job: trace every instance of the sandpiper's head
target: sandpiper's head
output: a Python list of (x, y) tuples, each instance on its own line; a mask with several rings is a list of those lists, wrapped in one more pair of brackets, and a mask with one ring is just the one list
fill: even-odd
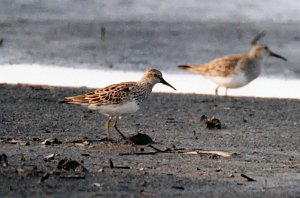
[(271, 51), (268, 46), (262, 45), (256, 44), (258, 45), (253, 46), (250, 51), (250, 56), (254, 56), (260, 58), (264, 58), (270, 56), (271, 56), (282, 59), (282, 60), (287, 61), (287, 59), (286, 58)]
[(158, 70), (150, 68), (146, 70), (144, 75), (142, 79), (142, 81), (147, 82), (148, 82), (154, 85), (154, 84), (161, 83), (170, 87), (174, 89), (175, 90), (176, 90), (175, 88), (163, 79), (162, 73)]
[(265, 36), (266, 33), (265, 32), (261, 32), (255, 36), (251, 42), (252, 47), (249, 54), (250, 56), (254, 56), (259, 58), (261, 59), (266, 57), (271, 56), (282, 59), (282, 60), (287, 61), (287, 59), (286, 58), (271, 51), (268, 46), (259, 44), (257, 44), (257, 41), (264, 36)]

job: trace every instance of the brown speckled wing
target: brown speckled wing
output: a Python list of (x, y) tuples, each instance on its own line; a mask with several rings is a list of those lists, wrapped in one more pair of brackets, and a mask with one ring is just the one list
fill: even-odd
[(239, 65), (238, 62), (241, 61), (241, 60), (243, 56), (239, 55), (230, 55), (232, 56), (227, 56), (213, 60), (211, 62), (201, 65), (195, 66), (194, 69), (195, 71), (193, 72), (197, 72), (205, 76), (219, 76), (224, 77), (230, 75), (233, 71)]
[(125, 83), (115, 84), (105, 87), (105, 88), (98, 89), (93, 92), (92, 92), (85, 94), (66, 98), (65, 101), (69, 103), (83, 103), (100, 105), (107, 104), (117, 104), (122, 103), (128, 101), (132, 98), (131, 93), (132, 95), (131, 90), (135, 88), (137, 86), (135, 82), (129, 82)]

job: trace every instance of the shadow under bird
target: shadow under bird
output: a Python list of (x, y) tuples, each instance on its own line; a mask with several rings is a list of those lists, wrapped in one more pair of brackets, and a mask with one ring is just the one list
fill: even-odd
[(135, 112), (139, 109), (143, 102), (150, 94), (155, 84), (161, 83), (170, 87), (176, 90), (174, 87), (164, 80), (162, 74), (159, 70), (153, 69), (147, 69), (144, 74), (140, 81), (136, 82), (123, 82), (118, 84), (114, 84), (94, 91), (89, 93), (75, 96), (67, 97), (59, 103), (64, 103), (79, 104), (87, 107), (109, 117), (105, 124), (106, 134), (107, 141), (110, 142), (110, 132), (109, 130), (111, 121), (113, 121), (113, 126), (118, 133), (128, 142), (128, 138), (117, 128), (117, 122), (120, 116), (126, 114), (130, 114)]
[(209, 79), (218, 84), (215, 90), (215, 94), (218, 95), (218, 89), (223, 86), (226, 90), (224, 95), (227, 95), (227, 88), (239, 88), (245, 86), (260, 75), (264, 62), (267, 57), (272, 56), (287, 61), (286, 58), (271, 51), (266, 45), (258, 44), (257, 41), (265, 35), (265, 32), (262, 32), (257, 35), (254, 38), (251, 42), (252, 46), (250, 50), (247, 54), (242, 54), (230, 55), (215, 59), (209, 62), (204, 64), (186, 65), (179, 65), (178, 67), (181, 69), (204, 76), (205, 78)]

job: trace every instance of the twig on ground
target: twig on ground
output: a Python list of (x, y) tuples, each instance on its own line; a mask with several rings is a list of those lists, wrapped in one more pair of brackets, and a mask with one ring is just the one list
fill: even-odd
[(247, 181), (256, 181), (256, 180), (244, 174), (241, 174), (241, 177), (243, 177), (247, 179)]

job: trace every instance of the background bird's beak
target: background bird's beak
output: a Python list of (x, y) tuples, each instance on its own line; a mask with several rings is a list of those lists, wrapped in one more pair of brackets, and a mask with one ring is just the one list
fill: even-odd
[(161, 77), (161, 82), (159, 83), (161, 83), (168, 86), (172, 88), (176, 91), (176, 89), (162, 78)]
[(282, 60), (287, 61), (287, 59), (286, 58), (275, 53), (271, 51), (270, 52), (270, 56), (271, 56), (282, 59)]

